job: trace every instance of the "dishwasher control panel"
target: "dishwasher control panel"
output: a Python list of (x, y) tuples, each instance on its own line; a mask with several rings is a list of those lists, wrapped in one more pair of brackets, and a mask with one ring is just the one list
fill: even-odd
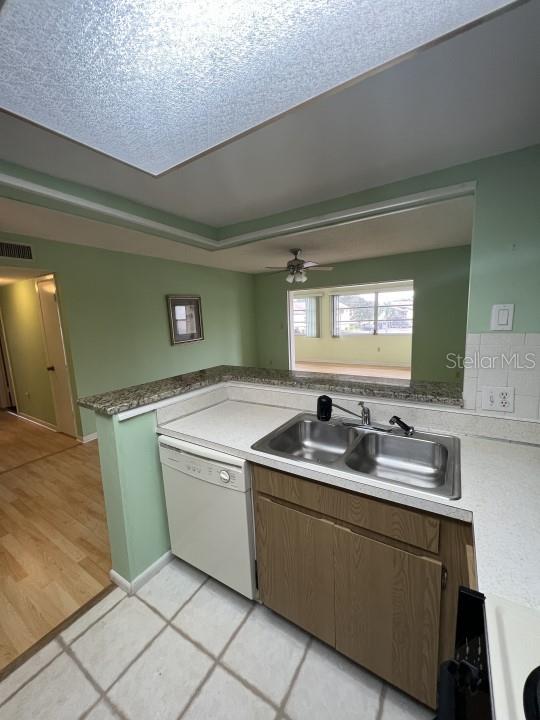
[(180, 448), (175, 447), (160, 440), (159, 449), (161, 463), (173, 468), (184, 474), (227, 488), (244, 492), (250, 488), (249, 474), (246, 470), (246, 462), (240, 459), (231, 457), (230, 460), (242, 465), (226, 463), (227, 456), (216, 452), (212, 453), (220, 458), (216, 459), (196, 456)]

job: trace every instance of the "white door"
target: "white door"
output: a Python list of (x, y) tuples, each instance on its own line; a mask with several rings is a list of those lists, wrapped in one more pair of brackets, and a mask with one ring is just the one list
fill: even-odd
[(12, 377), (11, 368), (9, 364), (9, 360), (3, 324), (2, 314), (0, 309), (0, 409), (4, 409), (16, 406), (16, 402)]
[(56, 287), (53, 279), (37, 280), (37, 285), (41, 310), (46, 355), (56, 416), (56, 426), (57, 430), (71, 436), (77, 436), (75, 416), (74, 412), (69, 373), (65, 351), (56, 294)]

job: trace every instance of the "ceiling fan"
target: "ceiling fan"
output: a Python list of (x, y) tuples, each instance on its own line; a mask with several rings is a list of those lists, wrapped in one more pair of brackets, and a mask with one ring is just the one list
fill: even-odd
[(291, 249), (290, 251), (293, 256), (293, 258), (288, 261), (285, 267), (268, 267), (265, 269), (274, 270), (287, 270), (286, 282), (291, 283), (296, 282), (303, 283), (307, 281), (306, 270), (329, 271), (333, 270), (333, 267), (327, 266), (320, 266), (317, 262), (306, 260), (300, 257), (302, 250), (300, 249)]

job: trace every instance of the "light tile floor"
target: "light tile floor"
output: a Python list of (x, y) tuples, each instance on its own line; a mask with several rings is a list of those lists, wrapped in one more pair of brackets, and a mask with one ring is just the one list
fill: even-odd
[(132, 598), (116, 589), (0, 684), (0, 717), (5, 720), (211, 720), (432, 720), (434, 714), (265, 608), (247, 600), (179, 560), (173, 560)]

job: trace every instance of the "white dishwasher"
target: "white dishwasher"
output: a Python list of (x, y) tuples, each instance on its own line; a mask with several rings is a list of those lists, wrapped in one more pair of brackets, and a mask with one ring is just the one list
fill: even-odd
[(159, 451), (163, 474), (164, 486), (172, 553), (180, 558), (249, 598), (256, 597), (254, 545), (251, 492), (251, 479), (247, 462), (242, 459), (170, 437), (161, 435), (159, 439)]

